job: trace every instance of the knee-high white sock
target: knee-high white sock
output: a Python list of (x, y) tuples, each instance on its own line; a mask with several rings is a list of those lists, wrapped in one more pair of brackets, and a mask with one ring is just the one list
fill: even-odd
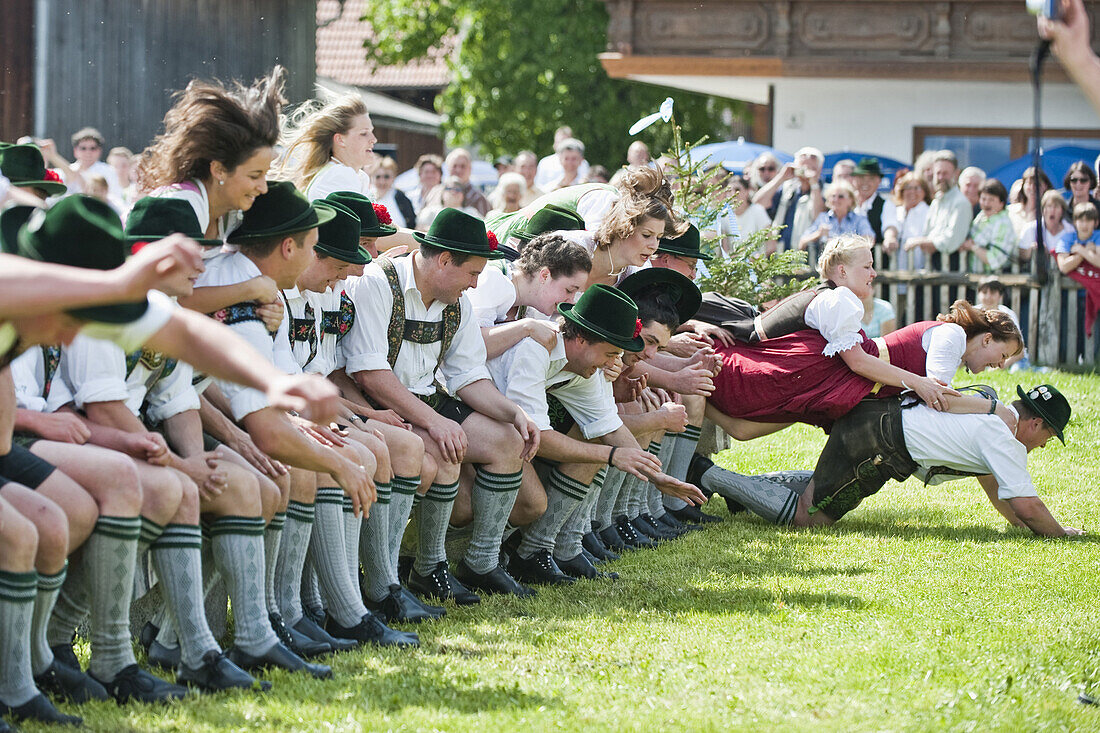
[(378, 500), (371, 510), (370, 515), (363, 523), (359, 539), (359, 555), (364, 571), (364, 592), (371, 601), (380, 602), (388, 595), (390, 583), (390, 561), (391, 541), (389, 536), (390, 524), (389, 511), (392, 505), (392, 489), (390, 484), (378, 484)]
[(596, 476), (588, 494), (565, 521), (556, 538), (553, 554), (556, 559), (570, 560), (581, 553), (583, 536), (592, 528), (589, 520), (591, 507), (596, 503), (605, 477), (606, 469), (601, 469)]
[(314, 505), (291, 500), (287, 508), (286, 519), (279, 547), (279, 557), (276, 575), (275, 591), (280, 613), (287, 626), (294, 626), (302, 617), (300, 591), (303, 568), (314, 522)]
[(522, 479), (522, 471), (506, 474), (491, 473), (478, 465), (471, 491), (471, 497), (473, 517), (471, 539), (465, 554), (466, 564), (477, 573), (487, 573), (498, 567), (500, 548), (504, 529), (515, 502)]
[[(360, 574), (359, 541), (363, 519), (355, 515), (353, 505), (350, 498), (345, 494), (342, 498), (342, 513), (345, 548), (345, 557), (349, 575), (354, 586), (358, 587)], [(371, 507), (372, 514), (376, 507)]]
[(205, 614), (201, 552), (202, 534), (198, 525), (169, 524), (161, 535), (150, 547), (150, 554), (162, 587), (166, 606), (179, 638), (182, 665), (192, 668), (198, 668), (206, 651), (221, 650), (211, 632)]
[(388, 511), (389, 519), (388, 533), (390, 545), (390, 559), (391, 583), (398, 583), (397, 570), (402, 540), (414, 505), (418, 497), (417, 490), (421, 481), (421, 476), (395, 476), (391, 484), (392, 488), (391, 501)]
[(418, 532), (418, 549), (414, 568), (419, 575), (427, 575), (441, 562), (446, 560), (446, 534), (452, 509), (458, 489), (458, 481), (446, 485), (432, 484), (428, 491), (422, 498), (417, 526)]
[(595, 512), (595, 522), (598, 528), (602, 530), (612, 524), (614, 517), (618, 515), (615, 511), (615, 507), (628, 474), (614, 467), (608, 467), (602, 488), (598, 496)]
[(34, 683), (31, 665), (31, 637), (32, 619), (37, 588), (37, 572), (33, 571), (23, 573), (0, 571), (0, 701), (9, 706), (16, 707), (27, 703), (39, 693)]
[(265, 654), (279, 641), (273, 630), (268, 617), (264, 585), (266, 577), (264, 565), (264, 520), (260, 517), (246, 517), (228, 516), (215, 519), (210, 526), (213, 560), (225, 580), (233, 610), (234, 628), (234, 644), (248, 654), (258, 656)]
[(789, 524), (793, 519), (801, 493), (793, 490), (782, 482), (761, 477), (743, 475), (714, 465), (703, 473), (701, 480), (704, 488), (739, 502), (752, 512), (776, 524)]
[(132, 595), (138, 538), (141, 530), (141, 520), (137, 517), (118, 517), (100, 516), (91, 535), (83, 547), (82, 552), (91, 616), (91, 656), (89, 668), (95, 678), (104, 682), (111, 682), (120, 670), (135, 663), (130, 640), (129, 615)]
[(555, 468), (551, 470), (547, 484), (547, 509), (542, 516), (525, 529), (517, 554), (523, 558), (529, 558), (536, 552), (542, 550), (552, 551), (558, 534), (567, 519), (588, 495), (589, 487)]
[(264, 536), (265, 604), (269, 615), (273, 613), (281, 615), (276, 596), (276, 577), (280, 551), (281, 540), (286, 519), (286, 515), (283, 511), (275, 514), (265, 529)]
[(354, 586), (349, 575), (343, 531), (342, 501), (343, 491), (337, 487), (317, 487), (314, 528), (310, 540), (310, 546), (327, 611), (341, 626), (352, 627), (358, 624), (367, 612), (356, 582)]
[(36, 596), (33, 614), (31, 636), (31, 663), (35, 676), (43, 673), (52, 665), (54, 657), (47, 639), (48, 623), (66, 576), (67, 565), (55, 574), (38, 574)]

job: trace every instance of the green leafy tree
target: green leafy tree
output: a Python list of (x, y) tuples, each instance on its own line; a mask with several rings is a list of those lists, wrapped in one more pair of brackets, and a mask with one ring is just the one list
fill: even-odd
[[(513, 154), (525, 147), (544, 152), (552, 147), (554, 129), (567, 124), (586, 145), (586, 159), (615, 169), (625, 162), (629, 124), (664, 100), (670, 90), (628, 81), (609, 79), (596, 56), (605, 49), (608, 17), (604, 4), (598, 0), (371, 0), (365, 19), (376, 29), (377, 41), (365, 49), (368, 60), (381, 64), (403, 64), (423, 57), (451, 36), (460, 47), (450, 60), (454, 80), (435, 101), (450, 145), (478, 144), (485, 155)], [(710, 134), (726, 140), (732, 120), (745, 112), (739, 102), (676, 91), (677, 111), (683, 125), (698, 135)], [(661, 125), (640, 136), (655, 152), (671, 145), (671, 131)]]
[[(699, 281), (700, 288), (745, 300), (759, 307), (816, 283), (816, 278), (804, 276), (808, 270), (806, 251), (792, 250), (762, 256), (765, 242), (778, 238), (778, 228), (771, 227), (733, 241), (727, 257), (717, 257), (706, 264), (708, 275)], [(674, 201), (679, 211), (690, 220), (700, 225), (702, 249), (711, 255), (718, 251), (719, 243), (717, 222), (726, 206), (735, 206), (737, 202), (729, 197), (726, 183), (727, 173), (724, 169), (707, 168), (704, 156), (692, 155), (692, 149), (707, 141), (705, 137), (693, 143), (683, 143), (681, 127), (674, 116), (679, 114), (679, 103), (677, 98), (676, 111), (667, 124), (652, 124), (644, 131), (665, 127), (673, 141), (666, 155), (672, 160), (663, 169), (674, 179)]]

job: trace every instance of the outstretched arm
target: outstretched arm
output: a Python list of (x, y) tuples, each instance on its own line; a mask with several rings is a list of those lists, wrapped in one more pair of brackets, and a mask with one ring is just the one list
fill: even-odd
[(982, 487), (992, 505), (1011, 525), (1022, 528), (1028, 527), (1016, 514), (1013, 510), (1011, 504), (1007, 501), (999, 499), (998, 494), (998, 485), (996, 480), (991, 474), (977, 477), (978, 482)]

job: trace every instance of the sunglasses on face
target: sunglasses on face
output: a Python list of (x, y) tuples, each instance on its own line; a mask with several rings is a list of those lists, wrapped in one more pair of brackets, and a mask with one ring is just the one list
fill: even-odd
[(1074, 177), (1070, 179), (1070, 183), (1073, 184), (1086, 183), (1090, 183), (1090, 179), (1083, 177)]
[(775, 172), (778, 169), (774, 166), (762, 166), (757, 170), (763, 171)]
[(81, 145), (77, 147), (77, 150), (82, 151), (94, 151), (100, 149), (100, 145)]

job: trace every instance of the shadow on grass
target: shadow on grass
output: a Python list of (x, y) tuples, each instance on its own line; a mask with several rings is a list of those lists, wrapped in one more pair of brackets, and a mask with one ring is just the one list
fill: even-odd
[[(441, 709), (460, 714), (475, 714), (500, 710), (519, 710), (553, 706), (559, 703), (552, 697), (525, 691), (515, 682), (508, 684), (489, 684), (472, 678), (456, 680), (447, 671), (454, 657), (445, 644), (441, 644), (437, 654), (432, 661), (421, 658), (418, 665), (401, 664), (381, 674), (373, 672), (351, 681), (373, 710), (389, 713), (396, 713), (408, 708)], [(479, 644), (491, 649), (494, 643), (487, 638)], [(477, 634), (467, 627), (463, 632), (467, 636)]]

